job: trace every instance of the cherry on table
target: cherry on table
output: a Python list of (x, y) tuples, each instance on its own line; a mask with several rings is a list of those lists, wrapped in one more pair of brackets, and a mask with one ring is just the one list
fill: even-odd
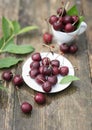
[(46, 101), (45, 95), (39, 92), (40, 93), (37, 93), (34, 97), (35, 102), (38, 104), (44, 104)]
[(30, 113), (32, 110), (32, 105), (27, 102), (23, 102), (21, 106), (21, 109), (23, 113)]
[(66, 43), (62, 43), (60, 46), (60, 51), (62, 51), (64, 53), (68, 53), (69, 51), (69, 47)]
[(5, 70), (2, 74), (2, 78), (6, 81), (10, 81), (12, 79), (13, 75), (11, 71), (7, 70), (6, 72)]
[(72, 53), (76, 53), (78, 49), (78, 46), (76, 44), (72, 44), (69, 49), (69, 52)]
[(43, 40), (45, 44), (50, 44), (52, 41), (53, 35), (48, 32), (47, 32), (43, 34)]
[(19, 87), (23, 85), (23, 79), (21, 75), (15, 75), (13, 78), (13, 83), (14, 85)]

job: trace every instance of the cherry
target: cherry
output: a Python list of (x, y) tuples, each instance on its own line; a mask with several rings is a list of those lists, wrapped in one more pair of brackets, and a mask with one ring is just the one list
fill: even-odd
[(76, 44), (72, 44), (69, 49), (69, 52), (72, 53), (76, 53), (78, 49), (78, 46)]
[(65, 32), (73, 32), (75, 29), (74, 25), (70, 24), (72, 23), (67, 23), (65, 26)]
[(75, 15), (73, 17), (72, 15), (73, 22), (76, 23), (79, 21), (79, 17)]
[(39, 68), (39, 71), (42, 75), (44, 72), (44, 65), (41, 65)]
[(33, 69), (29, 71), (29, 74), (31, 78), (35, 78), (39, 73), (39, 69), (37, 69), (33, 68)]
[(54, 66), (59, 67), (60, 65), (60, 64), (59, 60), (56, 59), (51, 61), (51, 65)]
[(66, 43), (62, 43), (60, 46), (60, 51), (62, 51), (64, 53), (68, 53), (69, 51), (69, 47)]
[(44, 66), (43, 70), (43, 74), (46, 76), (48, 76), (52, 74), (52, 68), (49, 66), (50, 67)]
[(12, 72), (7, 70), (8, 71), (4, 71), (2, 74), (2, 78), (7, 81), (10, 81), (11, 80), (13, 76)]
[(57, 76), (48, 76), (47, 80), (53, 85), (55, 85), (57, 82)]
[(38, 84), (43, 84), (46, 80), (44, 75), (42, 74), (38, 74), (35, 79)]
[(50, 44), (52, 41), (53, 35), (47, 32), (43, 34), (43, 40), (45, 44)]
[(19, 87), (19, 86), (23, 85), (23, 80), (22, 76), (18, 75), (16, 75), (13, 77), (13, 81), (14, 85)]
[(56, 15), (52, 15), (51, 17), (50, 15), (49, 22), (51, 24), (52, 24), (58, 21), (58, 17)]
[(40, 62), (36, 61), (33, 61), (30, 65), (31, 70), (33, 68), (34, 68), (38, 69), (40, 66)]
[(46, 98), (45, 98), (44, 94), (40, 93), (37, 93), (34, 98), (35, 102), (39, 104), (44, 104), (46, 102)]
[(23, 102), (21, 106), (21, 109), (23, 113), (30, 113), (32, 110), (32, 105), (27, 102)]
[(63, 24), (73, 23), (73, 21), (72, 16), (67, 15), (63, 17)]
[(47, 81), (43, 83), (42, 86), (43, 90), (46, 92), (50, 92), (52, 88), (52, 84), (48, 81)]
[(39, 52), (37, 52), (32, 55), (32, 60), (35, 61), (41, 61), (41, 56)]
[(60, 16), (65, 16), (66, 14), (66, 10), (60, 7), (60, 8), (57, 9), (57, 14)]
[(52, 74), (54, 75), (58, 75), (59, 73), (59, 68), (55, 66), (53, 67), (52, 68)]
[(68, 73), (69, 72), (69, 68), (67, 66), (63, 66), (59, 68), (61, 69), (59, 71), (62, 76), (66, 76)]
[(48, 66), (50, 63), (50, 59), (48, 57), (44, 57), (42, 60), (42, 64), (45, 66)]
[(58, 22), (53, 23), (53, 28), (57, 31), (59, 31), (63, 29), (63, 24), (62, 23), (58, 21)]

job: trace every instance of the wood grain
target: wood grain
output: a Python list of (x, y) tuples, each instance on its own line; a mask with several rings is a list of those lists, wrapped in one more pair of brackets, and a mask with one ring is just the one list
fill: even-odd
[[(19, 97), (17, 91), (12, 83), (4, 83), (4, 86), (8, 87), (9, 91), (8, 94), (5, 92), (0, 91), (0, 130), (56, 130), (91, 130), (92, 128), (92, 84), (91, 80), (92, 76), (92, 47), (91, 40), (92, 42), (91, 35), (92, 34), (91, 27), (91, 21), (92, 19), (91, 14), (92, 10), (91, 7), (92, 3), (91, 1), (81, 0), (74, 0), (76, 1), (71, 0), (71, 5), (75, 3), (78, 7), (79, 11), (85, 15), (85, 19), (88, 25), (88, 27), (87, 31), (76, 40), (79, 49), (77, 53), (73, 55), (69, 54), (64, 55), (71, 61), (71, 63), (75, 66), (77, 66), (78, 70), (75, 70), (75, 74), (80, 78), (80, 81), (76, 81), (71, 84), (68, 88), (61, 92), (54, 94), (45, 94), (46, 96), (47, 101), (45, 105), (38, 105), (34, 102), (34, 98), (33, 98), (36, 93), (37, 92), (31, 89), (25, 84), (23, 86), (20, 90), (19, 93)], [(47, 31), (48, 31), (48, 26), (44, 19), (49, 16), (56, 13), (56, 9), (60, 6), (59, 2), (61, 1), (59, 0), (39, 0), (41, 1), (35, 0), (15, 0), (17, 1), (9, 0), (0, 0), (0, 20), (3, 15), (11, 19), (15, 19), (19, 21), (22, 27), (29, 25), (38, 25), (40, 30), (36, 30), (20, 36), (16, 39), (17, 44), (29, 44), (35, 47), (35, 52), (39, 52), (37, 51), (44, 52), (49, 50), (47, 48), (42, 46), (43, 41), (42, 38), (42, 34)], [(32, 113), (27, 115), (21, 112), (19, 98), (21, 102), (21, 103), (25, 101), (26, 101), (32, 104), (33, 108), (33, 109)], [(22, 70), (22, 66), (26, 60), (28, 58), (32, 55), (30, 54), (23, 56), (18, 56), (24, 58), (24, 62), (15, 67), (11, 68), (15, 75), (16, 74), (21, 74)], [(59, 54), (59, 49), (55, 41), (53, 41), (53, 45), (55, 46), (55, 52)], [(3, 57), (8, 56), (7, 54), (2, 54), (0, 58)], [(3, 71), (4, 70), (0, 71), (0, 76)], [(2, 33), (0, 29), (0, 34)], [(0, 21), (0, 25), (1, 27), (1, 23)]]

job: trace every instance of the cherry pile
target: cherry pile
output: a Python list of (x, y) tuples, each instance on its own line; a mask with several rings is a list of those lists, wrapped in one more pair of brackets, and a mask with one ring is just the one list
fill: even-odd
[(79, 22), (79, 17), (75, 15), (71, 16), (68, 15), (66, 9), (61, 7), (57, 9), (57, 15), (51, 15), (49, 19), (49, 23), (53, 26), (54, 30), (59, 31), (65, 32), (68, 33), (72, 32), (76, 30)]
[(71, 53), (72, 54), (77, 52), (78, 48), (79, 47), (75, 44), (67, 45), (69, 44), (64, 43), (59, 46), (61, 47), (59, 47), (61, 52), (66, 53)]
[(51, 91), (53, 86), (57, 84), (56, 83), (58, 82), (58, 80), (57, 76), (59, 75), (64, 76), (68, 74), (69, 70), (70, 69), (66, 66), (62, 66), (60, 65), (60, 61), (56, 59), (51, 60), (50, 58), (46, 56), (42, 58), (39, 52), (37, 52), (33, 54), (32, 57), (32, 62), (30, 64), (30, 69), (29, 74), (32, 79), (34, 79), (37, 84), (41, 85), (42, 88), (44, 92), (48, 92), (47, 93)]

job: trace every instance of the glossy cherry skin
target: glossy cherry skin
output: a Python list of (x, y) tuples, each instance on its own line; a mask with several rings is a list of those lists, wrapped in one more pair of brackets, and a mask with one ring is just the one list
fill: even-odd
[(51, 24), (52, 24), (58, 21), (58, 17), (56, 15), (52, 15), (51, 17), (50, 15), (49, 22)]
[(48, 79), (47, 80), (53, 85), (55, 85), (57, 82), (58, 81), (57, 76), (48, 76)]
[(26, 114), (31, 112), (32, 110), (32, 105), (27, 102), (23, 102), (21, 106), (21, 108), (22, 112)]
[(34, 98), (35, 102), (38, 104), (44, 104), (46, 101), (45, 95), (41, 93), (37, 93)]
[(61, 69), (59, 71), (60, 75), (64, 76), (68, 75), (69, 71), (69, 68), (67, 66), (63, 66), (59, 68)]
[(43, 34), (43, 40), (45, 44), (50, 44), (52, 41), (53, 35), (47, 32)]
[(35, 52), (37, 53), (32, 54), (32, 60), (35, 61), (41, 61), (41, 56), (39, 52)]
[(76, 44), (72, 44), (69, 49), (69, 52), (72, 53), (76, 53), (78, 49), (78, 46)]
[(60, 46), (60, 51), (62, 51), (64, 53), (68, 53), (69, 51), (69, 47), (66, 43), (62, 43)]
[(21, 75), (15, 75), (13, 78), (13, 83), (15, 86), (19, 86), (18, 87), (23, 85), (23, 79)]
[(48, 93), (49, 92), (50, 92), (52, 88), (52, 84), (48, 81), (47, 81), (43, 83), (42, 86), (43, 90)]
[(2, 78), (7, 81), (10, 81), (12, 79), (13, 75), (11, 71), (4, 71), (2, 74)]

